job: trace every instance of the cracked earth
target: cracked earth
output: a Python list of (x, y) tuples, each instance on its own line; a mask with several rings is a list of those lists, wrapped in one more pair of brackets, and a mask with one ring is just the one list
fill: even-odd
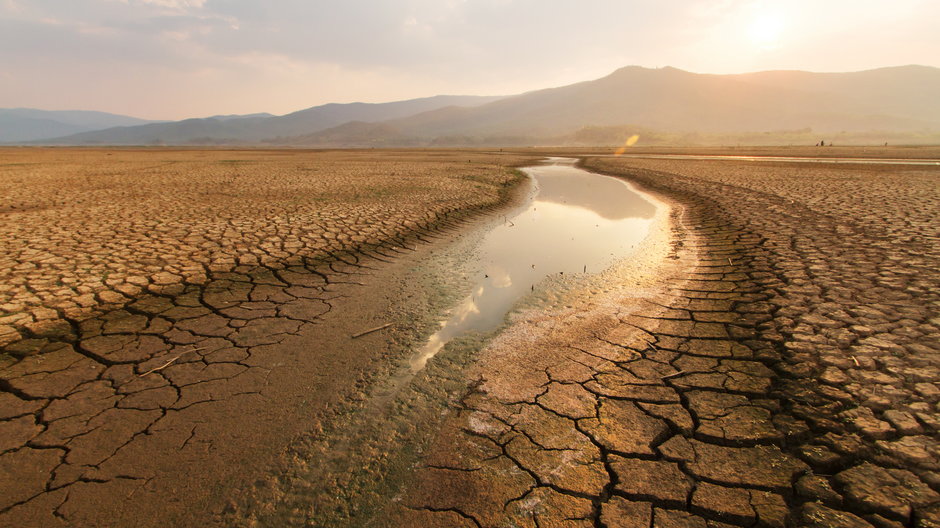
[(394, 153), (38, 149), (6, 149), (0, 164), (0, 459), (0, 526), (206, 526), (224, 507), (234, 485), (265, 469), (292, 437), (362, 384), (389, 348), (377, 338), (352, 345), (347, 338), (357, 327), (323, 326), (337, 306), (360, 330), (369, 322), (369, 299), (380, 297), (387, 284), (365, 285), (372, 271), (432, 239), (439, 230), (453, 228), (469, 215), (504, 203), (522, 158), (469, 152)]
[(937, 168), (919, 168), (593, 158), (583, 164), (591, 170), (624, 176), (672, 205), (671, 254), (649, 268), (646, 279), (631, 281), (634, 291), (587, 301), (551, 313), (529, 314), (484, 349), (468, 376), (476, 381), (450, 403), (451, 409), (411, 482), (396, 498), (385, 525), (466, 526), (588, 526), (662, 528), (742, 526), (885, 527), (940, 527), (938, 416), (940, 357), (940, 303)]
[[(399, 526), (589, 526), (663, 528), (745, 526), (940, 527), (939, 419), (940, 319), (937, 168), (592, 158), (586, 168), (628, 178), (671, 207), (671, 217), (631, 269), (608, 276), (616, 285), (547, 311), (523, 312), (477, 356), (418, 464), (381, 514), (360, 524)], [(0, 526), (203, 526), (231, 520), (233, 483), (265, 478), (277, 458), (353, 388), (368, 385), (368, 371), (392, 352), (380, 334), (350, 345), (349, 334), (385, 322), (360, 304), (381, 297), (389, 277), (378, 272), (470, 211), (498, 205), (519, 157), (437, 152), (346, 153), (190, 151), (37, 151), (3, 150), (1, 226), (4, 261), (0, 283)], [(335, 323), (337, 310), (352, 323)]]

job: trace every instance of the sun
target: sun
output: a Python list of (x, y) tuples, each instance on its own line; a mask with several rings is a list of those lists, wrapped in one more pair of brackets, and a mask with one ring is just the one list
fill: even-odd
[(765, 13), (756, 17), (752, 22), (749, 28), (749, 36), (752, 43), (756, 46), (765, 49), (771, 49), (778, 46), (784, 27), (784, 23), (781, 17), (775, 14)]

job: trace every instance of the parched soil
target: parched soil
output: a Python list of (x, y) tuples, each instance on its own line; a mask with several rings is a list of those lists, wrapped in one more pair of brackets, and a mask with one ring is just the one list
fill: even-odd
[(921, 160), (940, 160), (940, 146), (831, 146), (827, 143), (826, 147), (802, 146), (726, 146), (704, 147), (648, 147), (639, 145), (623, 149), (614, 147), (602, 148), (597, 147), (573, 148), (566, 147), (546, 148), (532, 148), (519, 151), (528, 154), (540, 154), (546, 156), (565, 156), (572, 157), (611, 156), (620, 151), (626, 159), (632, 156), (667, 156), (671, 155), (690, 156), (746, 156), (830, 158), (875, 158)]
[(384, 322), (396, 278), (393, 264), (462, 219), (502, 204), (519, 176), (512, 169), (527, 158), (478, 152), (350, 152), (193, 150), (7, 149), (0, 151), (0, 461), (0, 526), (204, 526), (218, 522), (236, 491), (252, 484), (299, 432), (317, 428), (397, 350), (381, 333), (350, 341), (349, 335)]
[[(448, 372), (454, 395), (419, 464), (371, 519), (347, 518), (347, 524), (402, 526), (589, 526), (661, 528), (744, 526), (927, 527), (940, 525), (940, 271), (938, 168), (587, 158), (586, 168), (627, 178), (670, 206), (671, 222), (663, 222), (634, 259), (564, 306), (522, 313), (463, 370)], [(275, 502), (296, 482), (270, 482), (279, 456), (297, 449), (298, 464), (321, 465), (290, 441), (319, 430), (400, 351), (383, 331), (351, 341), (350, 334), (389, 322), (414, 326), (402, 302), (421, 308), (416, 285), (399, 286), (413, 249), (469, 214), (503, 203), (522, 157), (479, 152), (364, 152), (11, 149), (0, 151), (2, 278), (0, 381), (0, 526), (202, 526), (269, 518), (243, 515), (245, 487)], [(286, 518), (300, 524), (311, 519), (301, 505)], [(383, 458), (392, 453), (352, 453), (348, 456)]]
[(31, 333), (50, 332), (53, 319), (82, 317), (117, 307), (142, 292), (190, 284), (204, 284), (211, 273), (227, 273), (239, 266), (258, 266), (301, 258), (312, 259), (394, 240), (456, 212), (492, 204), (510, 175), (503, 171), (493, 171), (494, 166), (518, 165), (518, 158), (472, 153), (403, 153), (264, 151), (5, 149), (0, 166), (0, 347)]
[(723, 526), (924, 527), (940, 525), (940, 385), (940, 270), (938, 168), (920, 168), (594, 158), (585, 160), (586, 168), (625, 177), (673, 204), (672, 254), (629, 283), (636, 290), (592, 297), (571, 309), (527, 316), (482, 352), (466, 392), (452, 402), (453, 408), (412, 481), (389, 511), (391, 522), (376, 518), (375, 525), (496, 526), (719, 527)]

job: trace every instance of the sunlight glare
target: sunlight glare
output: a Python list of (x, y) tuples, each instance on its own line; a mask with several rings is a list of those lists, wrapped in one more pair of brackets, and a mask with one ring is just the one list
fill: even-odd
[(766, 49), (777, 47), (784, 26), (783, 21), (777, 14), (764, 13), (758, 16), (752, 23), (749, 29), (749, 35), (752, 42), (759, 47)]

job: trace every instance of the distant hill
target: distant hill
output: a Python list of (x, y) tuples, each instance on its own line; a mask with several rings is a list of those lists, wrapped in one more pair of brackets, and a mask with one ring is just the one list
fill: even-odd
[(123, 127), (73, 134), (44, 142), (71, 145), (226, 144), (294, 145), (315, 147), (540, 145), (611, 145), (640, 132), (643, 144), (774, 144), (832, 139), (865, 142), (940, 142), (940, 69), (926, 66), (904, 66), (849, 73), (815, 73), (799, 71), (772, 71), (729, 75), (697, 74), (669, 67), (657, 69), (629, 66), (596, 80), (505, 97), (442, 96), (379, 104), (328, 104), (285, 115), (226, 116)]
[[(800, 130), (823, 134), (876, 131), (910, 133), (924, 131), (940, 132), (940, 69), (918, 66), (911, 66), (852, 73), (769, 72), (735, 75), (696, 74), (672, 68), (652, 69), (627, 66), (601, 79), (514, 96), (473, 108), (445, 108), (386, 122), (375, 128), (376, 137), (366, 138), (361, 129), (348, 139), (350, 144), (386, 141), (394, 137), (439, 142), (443, 138), (461, 138), (468, 144), (500, 144), (510, 137), (522, 142), (552, 140), (563, 143), (586, 128), (615, 127), (716, 135)], [(313, 145), (326, 136), (333, 145), (343, 140), (334, 130), (322, 131), (290, 142)]]
[(281, 116), (271, 116), (267, 114), (248, 116), (220, 116), (146, 125), (114, 128), (82, 133), (56, 138), (49, 142), (57, 144), (82, 145), (104, 144), (115, 145), (185, 144), (253, 144), (317, 132), (354, 121), (375, 122), (398, 118), (453, 105), (477, 105), (495, 101), (499, 97), (461, 96), (437, 96), (404, 101), (374, 104), (366, 103), (330, 104), (318, 106)]
[(24, 108), (0, 108), (0, 142), (26, 142), (36, 140), (48, 139), (81, 132), (121, 126), (139, 125), (154, 122), (127, 116), (94, 111), (52, 111)]
[(212, 116), (206, 119), (216, 119), (222, 121), (237, 119), (252, 118), (261, 118), (276, 117), (272, 114), (268, 113), (254, 113), (252, 114), (247, 114), (241, 115), (237, 114), (219, 115)]
[(940, 69), (926, 66), (910, 65), (847, 73), (813, 73), (798, 71), (770, 71), (738, 75), (740, 80), (757, 85), (850, 98), (853, 102), (879, 114), (888, 115), (936, 124), (940, 121), (940, 105), (937, 94), (940, 87)]

